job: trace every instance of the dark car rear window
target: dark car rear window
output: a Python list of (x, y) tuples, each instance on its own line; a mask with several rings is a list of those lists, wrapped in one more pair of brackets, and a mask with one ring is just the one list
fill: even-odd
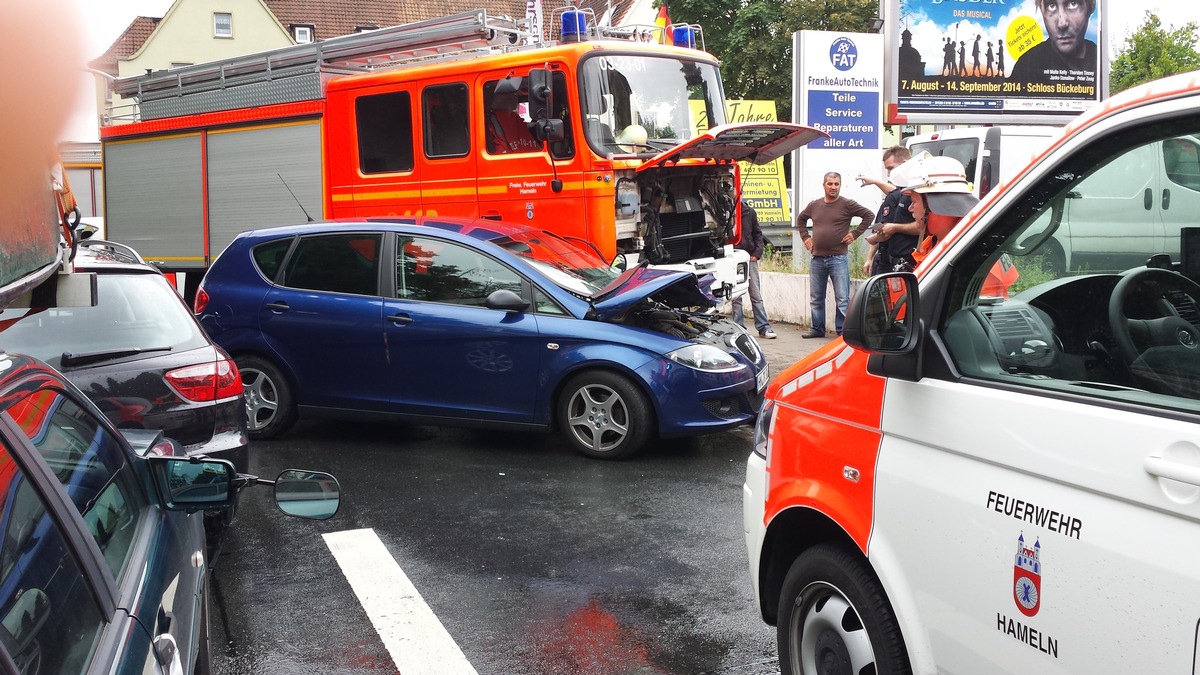
[(256, 265), (265, 278), (272, 281), (276, 279), (287, 252), (291, 246), (294, 238), (288, 238), (257, 245), (252, 251), (252, 256)]
[(174, 289), (158, 274), (98, 274), (97, 279), (98, 304), (94, 307), (12, 308), (0, 312), (0, 346), (3, 350), (31, 355), (57, 366), (63, 353), (83, 354), (126, 349), (168, 349), (176, 352), (198, 348), (209, 344), (207, 339)]

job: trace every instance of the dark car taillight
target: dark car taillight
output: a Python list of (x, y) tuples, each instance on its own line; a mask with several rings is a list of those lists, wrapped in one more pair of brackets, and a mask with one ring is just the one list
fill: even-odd
[(194, 299), (193, 310), (193, 314), (199, 314), (203, 312), (210, 300), (210, 297), (202, 286), (197, 291)]
[(239, 372), (235, 364), (229, 359), (222, 358), (214, 362), (177, 369), (166, 373), (165, 380), (183, 397), (194, 402), (207, 402), (234, 397), (242, 393), (243, 387)]

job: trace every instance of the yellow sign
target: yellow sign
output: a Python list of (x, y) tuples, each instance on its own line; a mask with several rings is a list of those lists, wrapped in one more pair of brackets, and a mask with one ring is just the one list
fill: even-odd
[[(792, 217), (787, 191), (782, 158), (778, 158), (767, 164), (760, 165), (744, 162), (739, 163), (742, 178), (741, 195), (757, 213), (760, 223), (765, 225), (779, 223), (790, 224)], [(775, 101), (726, 101), (726, 110), (729, 123), (761, 122), (777, 122)], [(708, 125), (702, 102), (693, 100), (690, 104), (696, 134), (707, 132)]]

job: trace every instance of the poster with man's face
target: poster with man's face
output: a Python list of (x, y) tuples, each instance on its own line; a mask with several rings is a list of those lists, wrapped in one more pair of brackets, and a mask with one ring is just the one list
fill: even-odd
[(1100, 25), (1101, 3), (1092, 0), (900, 0), (890, 21), (885, 24), (893, 50), (891, 68), (895, 104), (888, 115), (898, 122), (946, 121), (953, 117), (962, 122), (1039, 122), (1076, 115), (1103, 98), (1105, 77)]

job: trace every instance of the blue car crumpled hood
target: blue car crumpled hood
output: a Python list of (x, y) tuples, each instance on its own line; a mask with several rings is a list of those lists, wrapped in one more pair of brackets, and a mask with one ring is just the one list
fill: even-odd
[(642, 266), (628, 270), (592, 298), (593, 317), (602, 321), (612, 321), (619, 318), (643, 300), (650, 298), (674, 308), (698, 307), (709, 308), (715, 304), (714, 298), (702, 290), (700, 280), (691, 272), (658, 269)]

